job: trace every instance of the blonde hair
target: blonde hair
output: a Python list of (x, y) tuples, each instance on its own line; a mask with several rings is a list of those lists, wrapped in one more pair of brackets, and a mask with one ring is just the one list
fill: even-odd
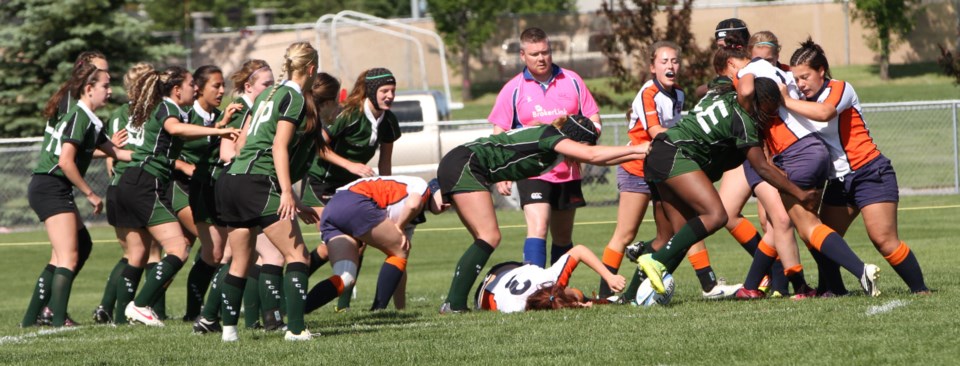
[(248, 82), (253, 82), (253, 77), (261, 71), (271, 71), (270, 67), (265, 61), (257, 59), (253, 59), (247, 61), (242, 64), (241, 68), (230, 75), (230, 79), (233, 84), (233, 87), (236, 93), (241, 94), (245, 93), (245, 84)]
[[(281, 75), (287, 79), (292, 79), (295, 74), (305, 74), (310, 65), (317, 65), (318, 61), (318, 55), (316, 50), (307, 42), (297, 42), (292, 44), (287, 48), (281, 70)], [(282, 84), (277, 82), (273, 87), (264, 102), (269, 102)], [(306, 127), (306, 132), (311, 132), (315, 126), (315, 119), (308, 119)], [(312, 79), (308, 84), (300, 86), (305, 93), (312, 90)], [(304, 99), (307, 100), (308, 93)]]
[(127, 93), (128, 98), (131, 102), (137, 98), (137, 91), (134, 87), (137, 80), (148, 73), (154, 71), (154, 68), (152, 64), (144, 62), (139, 62), (130, 67), (130, 68), (123, 77), (123, 86)]
[(134, 100), (129, 113), (131, 120), (130, 124), (135, 127), (142, 126), (152, 112), (165, 96), (170, 96), (173, 88), (183, 83), (186, 78), (190, 73), (184, 68), (177, 66), (172, 66), (162, 71), (152, 71), (145, 74), (136, 81), (133, 88), (137, 94)]
[(781, 47), (775, 34), (769, 31), (761, 31), (753, 34), (750, 38), (748, 42), (748, 49), (752, 50), (757, 45), (772, 47), (775, 55), (779, 55)]

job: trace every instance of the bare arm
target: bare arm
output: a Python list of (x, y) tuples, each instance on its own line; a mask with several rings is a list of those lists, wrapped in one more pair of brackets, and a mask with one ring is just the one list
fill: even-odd
[(112, 174), (113, 167), (112, 163), (114, 160), (118, 160), (127, 162), (131, 161), (133, 152), (128, 150), (122, 149), (116, 145), (112, 142), (108, 140), (98, 146), (97, 151), (102, 151), (105, 155), (109, 157), (108, 161), (108, 167)]
[(585, 264), (601, 276), (610, 286), (610, 288), (616, 292), (622, 291), (626, 285), (626, 281), (624, 277), (610, 272), (598, 257), (586, 247), (582, 245), (577, 245), (567, 252), (571, 257)]
[(631, 146), (591, 146), (581, 144), (569, 139), (564, 139), (557, 144), (554, 148), (555, 151), (569, 158), (579, 161), (589, 163), (595, 165), (615, 165), (626, 161), (646, 158), (645, 157), (649, 144), (647, 143), (641, 145)]
[(383, 176), (392, 175), (392, 161), (393, 143), (385, 143), (380, 145), (380, 151), (379, 159), (378, 163), (379, 175)]
[(289, 156), (288, 145), (294, 136), (296, 127), (293, 123), (282, 120), (278, 122), (276, 134), (273, 142), (272, 149), (274, 164), (281, 192), (280, 203), (277, 214), (279, 215), (281, 220), (288, 219), (293, 219), (296, 215), (296, 206), (297, 202), (293, 194), (292, 181), (290, 175)]
[(174, 161), (174, 169), (178, 170), (182, 172), (186, 175), (192, 177), (195, 169), (195, 165), (191, 164), (179, 159)]
[(77, 151), (77, 146), (71, 142), (64, 142), (61, 146), (61, 153), (58, 159), (58, 165), (66, 178), (78, 189), (83, 193), (94, 208), (94, 214), (99, 214), (103, 207), (101, 198), (95, 194), (95, 193), (82, 176), (75, 162)]
[(836, 109), (829, 105), (811, 101), (805, 101), (793, 99), (785, 95), (784, 100), (786, 108), (804, 117), (818, 121), (829, 121), (836, 117), (837, 113)]
[(227, 128), (219, 129), (210, 127), (206, 127), (180, 122), (177, 118), (173, 117), (165, 120), (163, 126), (165, 131), (175, 136), (186, 139), (192, 139), (209, 136), (219, 136), (232, 139), (236, 138), (239, 132), (236, 128)]
[(806, 207), (811, 210), (818, 204), (817, 199), (816, 190), (812, 190), (804, 191), (789, 180), (784, 172), (774, 166), (769, 164), (762, 149), (758, 146), (748, 148), (746, 156), (748, 160), (756, 171), (762, 178), (780, 191), (795, 197)]

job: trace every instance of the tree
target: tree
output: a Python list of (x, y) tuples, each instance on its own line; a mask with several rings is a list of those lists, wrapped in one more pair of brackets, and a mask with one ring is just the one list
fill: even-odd
[[(712, 48), (698, 48), (690, 27), (693, 0), (683, 0), (681, 6), (677, 8), (679, 1), (633, 0), (628, 7), (625, 0), (617, 0), (616, 4), (611, 1), (604, 1), (599, 13), (610, 22), (611, 35), (603, 39), (601, 51), (607, 59), (612, 75), (611, 85), (617, 94), (634, 93), (650, 78), (648, 48), (654, 42), (662, 40), (676, 42), (682, 49), (682, 65), (678, 77), (686, 95), (691, 96), (686, 98), (687, 107), (691, 107), (697, 100), (693, 97), (695, 88), (709, 81), (712, 74)], [(605, 95), (594, 95), (605, 102), (624, 109), (628, 108), (631, 101), (617, 101)], [(660, 11), (666, 12), (667, 21), (664, 28), (657, 28), (654, 23), (655, 18)]]
[(574, 2), (570, 0), (553, 1), (549, 0), (530, 0), (526, 1), (512, 0), (428, 0), (428, 10), (434, 21), (436, 28), (443, 36), (445, 42), (452, 52), (459, 54), (460, 71), (462, 78), (462, 100), (467, 101), (472, 100), (470, 69), (470, 57), (479, 53), (482, 49), (484, 43), (488, 41), (496, 29), (498, 16), (509, 13), (522, 14), (527, 13), (569, 11), (574, 9)]
[(941, 67), (946, 75), (955, 78), (954, 82), (960, 87), (960, 55), (955, 55), (945, 47), (943, 45), (937, 44), (941, 52), (941, 56), (938, 60), (938, 63)]
[(869, 47), (880, 54), (880, 77), (884, 80), (889, 79), (889, 56), (893, 35), (902, 37), (910, 33), (914, 26), (914, 16), (918, 8), (919, 0), (904, 0), (900, 1), (890, 0), (854, 0), (855, 7), (852, 12), (853, 17), (862, 21), (866, 27), (874, 29), (874, 34), (865, 36)]
[[(69, 75), (76, 57), (83, 51), (98, 50), (106, 55), (111, 65), (113, 85), (117, 86), (128, 64), (139, 61), (155, 61), (184, 54), (180, 47), (163, 44), (150, 36), (147, 23), (126, 13), (125, 0), (10, 0), (0, 7), (0, 106), (0, 136), (37, 136), (43, 133), (44, 124), (41, 111), (47, 100)], [(114, 100), (121, 99), (122, 93), (114, 93)]]

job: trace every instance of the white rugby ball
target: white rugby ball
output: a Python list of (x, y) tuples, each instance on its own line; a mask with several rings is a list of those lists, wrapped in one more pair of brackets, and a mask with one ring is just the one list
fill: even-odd
[(658, 294), (653, 288), (649, 279), (644, 280), (639, 287), (634, 301), (634, 305), (639, 306), (669, 305), (675, 289), (675, 285), (673, 277), (670, 273), (665, 273), (663, 279), (664, 286), (666, 290), (664, 294)]

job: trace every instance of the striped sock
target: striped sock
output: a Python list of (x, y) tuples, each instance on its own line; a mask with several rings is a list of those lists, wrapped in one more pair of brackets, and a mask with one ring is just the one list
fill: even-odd
[(922, 271), (918, 261), (915, 256), (906, 243), (901, 241), (899, 246), (890, 254), (884, 257), (909, 287), (913, 293), (929, 291), (925, 283)]
[(339, 296), (344, 290), (344, 285), (342, 280), (338, 275), (334, 275), (317, 284), (308, 292), (305, 304), (305, 313), (310, 313), (328, 303)]
[(710, 292), (717, 284), (716, 276), (711, 266), (708, 252), (706, 249), (693, 254), (688, 254), (688, 259), (693, 267), (700, 282), (703, 292)]
[[(605, 248), (602, 257), (602, 262), (607, 269), (612, 273), (617, 274), (623, 258), (624, 254), (609, 248)], [(599, 298), (606, 298), (613, 295), (613, 293), (606, 281), (601, 278), (599, 286)]]
[(747, 219), (740, 217), (740, 221), (735, 228), (729, 231), (736, 241), (741, 244), (742, 248), (748, 252), (752, 256), (756, 253), (757, 247), (761, 241), (761, 236), (753, 224)]
[(371, 310), (379, 310), (386, 309), (406, 269), (407, 259), (402, 258), (395, 256), (388, 256), (382, 266), (378, 277), (376, 291), (374, 301)]
[(757, 246), (757, 250), (753, 257), (753, 260), (747, 274), (743, 287), (749, 290), (758, 290), (758, 289), (763, 277), (769, 272), (769, 270), (774, 263), (777, 254), (775, 249), (767, 244), (767, 243), (761, 240)]
[(341, 310), (349, 308), (351, 304), (353, 292), (357, 282), (356, 279), (358, 279), (362, 268), (364, 256), (362, 253), (358, 258), (356, 278), (352, 284), (346, 287), (344, 287), (338, 299), (337, 308)]
[(820, 224), (814, 230), (810, 240), (811, 244), (828, 258), (843, 267), (858, 279), (863, 276), (864, 268), (864, 264), (852, 250), (842, 237), (826, 225)]
[(800, 263), (796, 265), (791, 267), (784, 270), (784, 274), (789, 281), (793, 285), (794, 293), (800, 293), (805, 290), (808, 286), (806, 282), (803, 270), (803, 267)]

